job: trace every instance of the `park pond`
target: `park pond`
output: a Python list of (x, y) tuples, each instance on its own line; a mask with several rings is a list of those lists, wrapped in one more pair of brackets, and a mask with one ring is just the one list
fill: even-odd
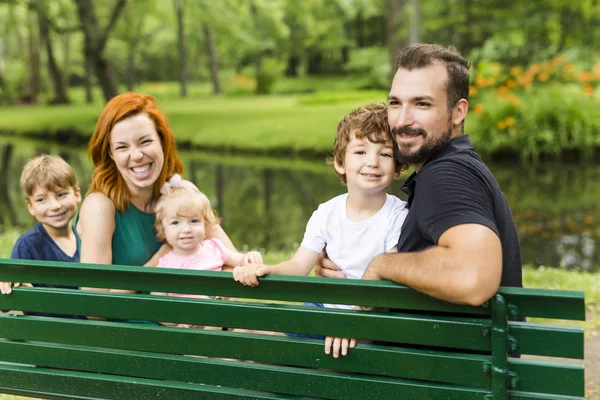
[[(184, 176), (198, 185), (208, 196), (222, 219), (222, 224), (235, 244), (243, 248), (252, 248), (272, 252), (290, 252), (301, 242), (306, 222), (319, 203), (345, 191), (332, 168), (322, 160), (308, 160), (276, 157), (252, 157), (247, 155), (194, 152), (185, 151), (181, 153), (184, 164)], [(554, 161), (525, 166), (517, 162), (489, 164), (508, 200), (516, 222), (522, 246), (523, 261), (527, 264), (598, 270), (600, 260), (600, 165)], [(86, 149), (47, 141), (36, 141), (0, 136), (0, 234), (9, 231), (23, 232), (35, 222), (28, 212), (19, 188), (19, 176), (25, 162), (41, 152), (60, 155), (73, 166), (79, 178), (83, 194), (91, 178), (92, 168)], [(406, 174), (389, 189), (391, 193), (406, 199), (400, 188)]]

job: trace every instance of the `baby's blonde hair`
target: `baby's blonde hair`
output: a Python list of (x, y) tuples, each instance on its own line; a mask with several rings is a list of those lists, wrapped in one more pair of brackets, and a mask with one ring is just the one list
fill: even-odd
[(220, 220), (212, 209), (209, 200), (205, 194), (201, 192), (194, 184), (188, 181), (183, 181), (179, 187), (171, 187), (167, 188), (164, 194), (158, 200), (155, 211), (156, 216), (155, 225), (157, 233), (156, 237), (160, 240), (165, 240), (163, 224), (166, 209), (174, 210), (177, 216), (182, 216), (189, 217), (195, 215), (201, 216), (204, 220), (206, 233), (209, 234), (212, 228), (220, 223)]

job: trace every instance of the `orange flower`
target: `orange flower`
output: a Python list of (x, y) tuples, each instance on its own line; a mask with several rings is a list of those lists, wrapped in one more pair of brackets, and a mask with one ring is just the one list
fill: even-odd
[(494, 78), (491, 77), (487, 79), (487, 85), (491, 86), (495, 85), (496, 82)]
[(551, 62), (553, 66), (554, 65), (557, 65), (562, 63), (563, 61), (561, 57), (556, 56), (556, 57), (553, 58)]
[(511, 75), (516, 76), (519, 74), (520, 69), (517, 67), (511, 67), (509, 71)]
[(534, 64), (530, 66), (530, 71), (535, 74), (539, 72), (540, 72), (541, 68), (540, 65), (536, 64)]
[(485, 87), (487, 82), (487, 81), (484, 77), (478, 76), (475, 81), (477, 86), (481, 87)]
[[(512, 103), (513, 105), (513, 106), (517, 107), (519, 106), (521, 102), (519, 98), (515, 95), (511, 93), (509, 93), (507, 97), (508, 101)], [(527, 88), (528, 88), (531, 86), (529, 85)]]
[(570, 72), (573, 70), (574, 66), (574, 65), (570, 63), (566, 63), (564, 67), (565, 69), (565, 71)]
[(589, 72), (582, 72), (578, 74), (577, 77), (580, 81), (587, 82), (591, 81), (592, 77), (592, 74)]
[(584, 219), (584, 222), (587, 224), (592, 224), (594, 219), (592, 215), (586, 215)]
[(497, 88), (497, 90), (498, 94), (502, 96), (502, 95), (506, 94), (508, 90), (506, 86), (501, 86)]
[(498, 121), (498, 124), (497, 122), (496, 127), (500, 130), (504, 130), (506, 128), (506, 124), (505, 121)]
[(589, 85), (587, 83), (584, 87), (584, 93), (588, 96), (592, 96), (594, 92), (593, 88)]
[(506, 86), (511, 89), (515, 87), (516, 86), (516, 82), (512, 79), (510, 79), (506, 81)]
[(549, 79), (549, 75), (547, 73), (543, 72), (539, 74), (538, 79), (541, 82), (545, 82)]
[(474, 113), (477, 115), (481, 115), (484, 109), (484, 106), (481, 104), (477, 104), (474, 109)]
[(476, 87), (474, 86), (470, 86), (469, 93), (469, 94), (473, 96), (476, 95), (477, 95), (478, 91)]
[(506, 117), (505, 123), (507, 127), (511, 127), (515, 125), (516, 121), (514, 117), (508, 117), (507, 119)]
[(600, 64), (596, 64), (593, 68), (594, 74), (596, 77), (600, 77)]

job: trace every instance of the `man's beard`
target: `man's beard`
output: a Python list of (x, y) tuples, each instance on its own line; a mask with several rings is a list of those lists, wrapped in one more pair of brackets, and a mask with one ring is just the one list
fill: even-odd
[(407, 152), (398, 142), (399, 156), (399, 163), (406, 165), (417, 165), (422, 164), (434, 155), (437, 151), (448, 143), (452, 136), (452, 125), (449, 124), (448, 129), (439, 137), (433, 136), (423, 128), (414, 128), (408, 127), (392, 128), (391, 131), (394, 137), (401, 134), (407, 134), (413, 136), (423, 136), (424, 141), (421, 147), (415, 152), (410, 152), (409, 148)]

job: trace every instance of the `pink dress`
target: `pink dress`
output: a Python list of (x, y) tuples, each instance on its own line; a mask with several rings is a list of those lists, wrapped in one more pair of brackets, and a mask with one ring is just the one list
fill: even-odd
[[(190, 270), (221, 271), (223, 266), (227, 259), (224, 243), (217, 239), (207, 239), (202, 242), (198, 252), (190, 256), (180, 256), (173, 253), (173, 250), (159, 259), (157, 267), (162, 268), (170, 268)], [(206, 298), (206, 296), (174, 293), (168, 293), (167, 296), (198, 298)]]

